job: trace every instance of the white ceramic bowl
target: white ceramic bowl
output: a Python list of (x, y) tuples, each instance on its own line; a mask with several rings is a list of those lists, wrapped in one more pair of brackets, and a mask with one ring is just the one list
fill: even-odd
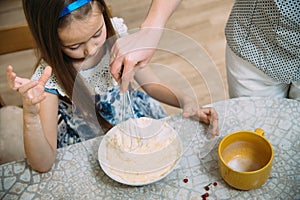
[[(116, 181), (127, 185), (140, 186), (156, 182), (167, 176), (176, 166), (180, 159), (182, 152), (182, 144), (180, 138), (175, 130), (165, 122), (149, 118), (139, 118), (132, 120), (132, 119), (122, 123), (112, 128), (101, 141), (98, 151), (98, 157), (100, 165), (104, 172), (111, 178)], [(130, 132), (134, 129), (130, 126), (133, 125), (135, 129), (134, 133), (130, 136)]]

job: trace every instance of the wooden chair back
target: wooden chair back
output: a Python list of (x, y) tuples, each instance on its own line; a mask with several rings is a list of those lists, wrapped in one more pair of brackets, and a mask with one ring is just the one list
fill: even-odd
[[(6, 27), (1, 27), (0, 30), (0, 55), (6, 54), (29, 49), (35, 48), (35, 43), (30, 31), (30, 30), (27, 24), (21, 24), (23, 25), (18, 25)], [(3, 98), (0, 95), (0, 108), (5, 105)]]
[(35, 43), (32, 36), (29, 28), (27, 24), (23, 24), (21, 25), (12, 26), (8, 27), (4, 27), (0, 28), (0, 55), (19, 51), (24, 50), (35, 48)]

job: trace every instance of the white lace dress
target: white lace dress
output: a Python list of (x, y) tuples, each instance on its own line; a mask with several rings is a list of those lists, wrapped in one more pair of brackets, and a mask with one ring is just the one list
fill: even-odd
[[(101, 116), (113, 125), (117, 124), (122, 120), (132, 117), (132, 113), (128, 108), (128, 106), (124, 106), (122, 95), (121, 96), (119, 86), (109, 72), (110, 65), (109, 67), (110, 56), (107, 50), (104, 55), (96, 65), (84, 70), (80, 70), (79, 73), (83, 78), (88, 88), (95, 96), (95, 104)], [(95, 137), (104, 133), (103, 131), (84, 120), (77, 113), (72, 106), (64, 101), (60, 100), (58, 112), (58, 148), (72, 144)], [(129, 92), (135, 117), (149, 117), (157, 119), (165, 117), (166, 115), (159, 103), (146, 94), (138, 90), (130, 89)], [(67, 97), (67, 96), (64, 90), (58, 83), (54, 73), (45, 85), (45, 91), (58, 95), (62, 97)], [(116, 30), (120, 33), (124, 33), (128, 30), (124, 24), (122, 19), (118, 18), (113, 18), (112, 20)], [(37, 80), (41, 75), (48, 64), (42, 61), (32, 76), (32, 80)]]

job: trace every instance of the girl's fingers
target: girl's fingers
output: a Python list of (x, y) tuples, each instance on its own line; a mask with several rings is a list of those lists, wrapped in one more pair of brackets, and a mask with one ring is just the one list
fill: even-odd
[(7, 82), (10, 88), (16, 91), (18, 91), (20, 87), (21, 87), (29, 82), (30, 82), (30, 80), (26, 78), (21, 78), (17, 76), (15, 72), (13, 72), (13, 70), (12, 66), (8, 66), (8, 67), (6, 72)]
[(14, 89), (12, 90), (17, 90), (22, 96), (24, 101), (29, 105), (34, 105), (39, 103), (45, 99), (46, 97), (46, 93), (45, 95), (44, 88), (46, 83), (50, 77), (52, 72), (52, 68), (48, 66), (45, 69), (42, 75), (38, 81), (30, 81), (29, 79), (23, 78), (18, 77), (14, 71), (13, 73), (13, 68), (12, 66), (8, 66), (6, 72), (7, 81), (10, 88)]
[(196, 111), (191, 106), (187, 105), (184, 109), (182, 115), (184, 117), (190, 117), (194, 119), (202, 122), (208, 125), (210, 125), (211, 129), (211, 134), (212, 136), (216, 136), (220, 135), (218, 125), (218, 114), (215, 109), (211, 107), (207, 108), (201, 108)]
[(10, 65), (7, 67), (6, 74), (8, 78), (9, 74), (11, 74), (13, 71), (13, 67)]
[(206, 111), (209, 122), (212, 127), (212, 134), (213, 136), (217, 136), (219, 135), (218, 120), (218, 114), (214, 108), (209, 108), (204, 111)]
[(196, 116), (197, 114), (197, 112), (193, 109), (187, 108), (189, 109), (184, 109), (182, 115), (182, 117), (187, 118), (188, 117), (192, 117), (196, 119), (196, 120), (200, 117)]
[(214, 120), (211, 122), (212, 126), (212, 135), (215, 136), (219, 136), (220, 135), (219, 132), (218, 124), (218, 120)]
[(52, 73), (52, 68), (49, 66), (47, 66), (44, 71), (42, 75), (38, 81), (44, 86), (45, 86)]
[(12, 73), (14, 74), (11, 74), (8, 80), (8, 84), (11, 89), (15, 90), (19, 89), (16, 87), (15, 81), (16, 77), (16, 74)]
[(218, 122), (218, 114), (215, 110), (214, 108), (202, 108), (200, 111), (199, 115), (200, 117), (200, 121), (201, 121), (207, 124), (210, 124), (212, 133), (211, 131), (212, 136), (216, 136), (220, 135), (219, 131)]
[(37, 81), (32, 81), (20, 88), (19, 91), (23, 97), (23, 102), (28, 105), (34, 105), (39, 103), (46, 98), (46, 95), (44, 91), (44, 87)]
[(199, 121), (204, 122), (206, 124), (210, 124), (210, 115), (208, 111), (207, 113), (207, 110), (203, 108), (201, 108), (198, 112)]
[(14, 83), (16, 76), (16, 75), (13, 71), (13, 70), (12, 66), (8, 66), (6, 72), (7, 81), (10, 88), (14, 89)]
[(37, 104), (44, 100), (46, 98), (46, 94), (44, 92), (42, 93), (36, 97), (32, 98), (31, 101), (32, 104)]
[(19, 92), (24, 96), (30, 89), (32, 89), (38, 85), (38, 81), (32, 81), (19, 88)]
[(218, 120), (219, 118), (218, 114), (214, 108), (211, 108), (211, 113), (212, 119)]
[[(24, 95), (30, 91), (30, 92), (30, 94), (27, 94), (27, 98), (29, 98), (31, 104), (36, 104), (42, 101), (46, 97), (44, 91), (46, 82), (47, 82), (50, 77), (52, 72), (52, 68), (48, 66), (47, 66), (44, 71), (42, 75), (39, 79), (38, 81), (33, 81), (25, 85), (18, 91)], [(33, 90), (31, 91), (29, 90)]]
[(188, 112), (184, 111), (183, 110), (182, 116), (183, 118), (187, 118), (191, 116)]
[(214, 108), (210, 107), (211, 108), (202, 108), (201, 110), (204, 115), (208, 116), (208, 120), (211, 121), (218, 120), (218, 114)]
[(187, 117), (191, 117), (196, 120), (199, 120), (200, 116), (199, 118), (199, 109), (198, 105), (193, 102), (195, 101), (185, 101), (184, 105), (183, 106), (183, 110), (182, 117), (187, 118)]

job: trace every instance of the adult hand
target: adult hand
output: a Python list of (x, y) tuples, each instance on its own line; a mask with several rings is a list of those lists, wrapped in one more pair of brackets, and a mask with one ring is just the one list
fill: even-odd
[(143, 28), (136, 32), (125, 36), (118, 39), (111, 49), (111, 60), (110, 64), (111, 68), (110, 71), (115, 80), (120, 83), (121, 91), (122, 92), (126, 91), (130, 82), (133, 80), (135, 72), (135, 68), (144, 66), (149, 62), (153, 55), (155, 51), (162, 33), (162, 29), (156, 28)]
[(46, 67), (41, 77), (36, 81), (32, 81), (28, 79), (24, 78), (18, 77), (14, 71), (13, 73), (13, 68), (12, 66), (8, 66), (6, 74), (7, 78), (8, 85), (14, 90), (19, 92), (21, 94), (23, 102), (23, 107), (24, 111), (28, 111), (36, 114), (37, 113), (39, 112), (39, 103), (45, 99), (46, 97), (45, 90), (44, 92), (46, 82), (47, 82), (50, 77), (52, 72), (52, 68), (48, 66), (49, 67)]

